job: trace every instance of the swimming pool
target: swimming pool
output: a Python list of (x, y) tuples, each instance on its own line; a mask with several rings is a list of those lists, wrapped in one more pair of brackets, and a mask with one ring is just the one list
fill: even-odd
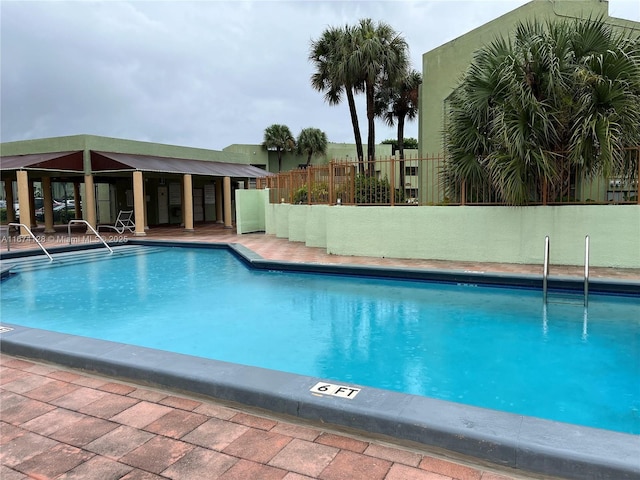
[(226, 250), (169, 248), (140, 250), (134, 255), (116, 256), (105, 261), (72, 263), (50, 268), (23, 271), (2, 285), (2, 322), (118, 342), (412, 394), (537, 417), (634, 434), (640, 434), (640, 302), (634, 297), (592, 295), (588, 310), (583, 308), (581, 296), (563, 296), (562, 301), (543, 306), (539, 291), (481, 286), (253, 270)]
[[(67, 277), (65, 263), (76, 263), (77, 252), (54, 255), (57, 268), (46, 267), (55, 295), (43, 291), (35, 276), (27, 272), (33, 262), (24, 258), (25, 269), (2, 284), (2, 322), (14, 330), (0, 334), (0, 348), (6, 353), (50, 361), (77, 368), (215, 397), (298, 417), (413, 441), (515, 468), (571, 478), (633, 479), (640, 475), (637, 453), (640, 443), (638, 435), (557, 422), (515, 413), (465, 405), (451, 395), (453, 388), (438, 386), (436, 374), (427, 370), (424, 384), (443, 392), (454, 401), (397, 393), (390, 384), (383, 389), (363, 386), (355, 398), (326, 394), (326, 388), (339, 376), (286, 374), (312, 363), (321, 369), (343, 365), (339, 359), (355, 360), (356, 368), (344, 370), (351, 375), (368, 373), (368, 361), (385, 368), (391, 366), (380, 348), (394, 344), (393, 337), (405, 331), (412, 355), (423, 342), (431, 346), (447, 381), (466, 357), (474, 358), (476, 350), (511, 366), (507, 369), (521, 376), (527, 355), (510, 345), (515, 339), (543, 337), (541, 349), (549, 354), (540, 356), (549, 372), (564, 361), (553, 355), (599, 343), (603, 325), (626, 313), (606, 307), (604, 320), (596, 313), (602, 295), (592, 295), (586, 316), (579, 297), (558, 298), (555, 292), (547, 309), (542, 307), (539, 279), (458, 272), (431, 272), (381, 268), (304, 265), (267, 261), (238, 245), (217, 245), (133, 240), (135, 244), (226, 249), (235, 255), (223, 255), (223, 265), (208, 264), (194, 254), (173, 264), (170, 257), (159, 263), (161, 252), (148, 249), (146, 254), (129, 257), (135, 265), (123, 269), (124, 254), (96, 253), (94, 258), (104, 260), (81, 266), (88, 272), (83, 281)], [(227, 349), (232, 356), (247, 350), (268, 362), (275, 352), (295, 352), (294, 359), (279, 371), (157, 350), (178, 345), (180, 336), (189, 338), (240, 339), (235, 348), (222, 342), (219, 353)], [(478, 310), (492, 312), (515, 309), (524, 313), (513, 320), (499, 315), (501, 327), (521, 323), (528, 327), (508, 334), (508, 328), (499, 328), (495, 338), (485, 336), (485, 322), (480, 317), (470, 322), (450, 296), (455, 289), (471, 297)], [(595, 357), (582, 356), (572, 364), (593, 364), (597, 384), (588, 379), (582, 391), (600, 398), (603, 409), (610, 408), (600, 386), (619, 383), (618, 372), (609, 377)], [(153, 338), (162, 347), (135, 347), (129, 334), (120, 343), (95, 339), (97, 326), (113, 333), (126, 323), (137, 327), (145, 339)], [(593, 282), (592, 291), (619, 291), (627, 294), (617, 299), (631, 305), (634, 316), (640, 289), (638, 283)], [(602, 340), (605, 350), (624, 344), (635, 345), (621, 357), (610, 355), (605, 364), (617, 364), (628, 354), (637, 355), (636, 316), (623, 340)], [(482, 362), (472, 362), (461, 384), (483, 381), (476, 389), (490, 397), (499, 374), (473, 374)], [(85, 309), (79, 332), (95, 338), (56, 333), (71, 307)], [(8, 286), (18, 279), (27, 290), (21, 309), (6, 310)], [(203, 302), (200, 326), (192, 336), (185, 331), (186, 310)], [(46, 299), (49, 310), (39, 328), (26, 327), (25, 312), (38, 310)], [(492, 283), (519, 285), (518, 292), (533, 302), (527, 308), (520, 297), (515, 301), (504, 288), (486, 288), (478, 285)], [(434, 341), (435, 335), (451, 329), (463, 341), (457, 349)], [(386, 378), (413, 378), (426, 373), (410, 362)], [(219, 274), (231, 265), (243, 290), (233, 293)], [(325, 280), (345, 280), (344, 275), (362, 277), (355, 292), (345, 293), (344, 284), (324, 284)], [(249, 322), (234, 321), (251, 303), (261, 308), (250, 320), (263, 319), (258, 328)], [(172, 287), (167, 295), (154, 296), (156, 284), (168, 278)], [(419, 312), (425, 302), (439, 305), (431, 315), (421, 319)], [(549, 284), (580, 291), (580, 284), (563, 279)], [(78, 287), (86, 290), (79, 305), (69, 303), (76, 298), (66, 294)], [(161, 333), (156, 327), (161, 314), (168, 314), (169, 329)], [(557, 321), (557, 310), (572, 310), (568, 323)], [(337, 387), (352, 388), (362, 380), (336, 380)], [(9, 264), (24, 261), (5, 254), (3, 258), (3, 276)], [(362, 305), (352, 300), (370, 291), (375, 297)], [(317, 329), (323, 319), (330, 319), (330, 329), (319, 335)], [(280, 323), (287, 325), (279, 342), (272, 335)], [(341, 310), (360, 322), (337, 321)], [(146, 297), (148, 306), (134, 306), (132, 297)], [(446, 310), (454, 312), (452, 324), (440, 320)], [(290, 274), (298, 271), (338, 274), (321, 276)], [(383, 278), (413, 278), (419, 281), (382, 282)], [(277, 285), (277, 303), (265, 283)], [(142, 316), (154, 319), (152, 327), (143, 328)], [(266, 313), (271, 303), (279, 306), (274, 315)], [(252, 337), (256, 331), (268, 331), (269, 337)], [(189, 295), (204, 284), (206, 294)], [(344, 304), (333, 299), (335, 294), (348, 297)], [(134, 276), (150, 278), (150, 283), (133, 281)], [(298, 338), (323, 348), (312, 350)], [(510, 346), (497, 349), (499, 337)], [(556, 410), (567, 410), (568, 403), (560, 402)], [(527, 386), (526, 378), (518, 376), (517, 384)], [(249, 296), (246, 286), (260, 287)], [(102, 287), (111, 284), (116, 286), (110, 293)], [(479, 294), (491, 290), (489, 301)], [(433, 330), (417, 328), (426, 322)], [(221, 299), (233, 299), (225, 308)], [(311, 297), (305, 311), (304, 296)], [(373, 334), (380, 325), (390, 327)], [(566, 339), (551, 348), (558, 337)], [(441, 281), (436, 286), (424, 279)], [(201, 301), (215, 296), (216, 302)], [(564, 380), (579, 388), (571, 378)], [(402, 285), (404, 294), (394, 290)], [(230, 333), (234, 325), (241, 329)]]

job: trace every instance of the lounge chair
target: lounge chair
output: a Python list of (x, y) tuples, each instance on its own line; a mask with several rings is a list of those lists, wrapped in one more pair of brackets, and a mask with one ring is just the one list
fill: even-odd
[(134, 234), (135, 228), (135, 223), (133, 219), (134, 210), (128, 211), (120, 211), (114, 225), (98, 225), (97, 231), (99, 231), (101, 227), (115, 230), (117, 233), (122, 234), (126, 230)]

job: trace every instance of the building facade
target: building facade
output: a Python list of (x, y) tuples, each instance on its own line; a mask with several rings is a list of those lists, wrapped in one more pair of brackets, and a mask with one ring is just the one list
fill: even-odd
[(447, 99), (455, 89), (461, 77), (472, 62), (474, 54), (482, 45), (488, 44), (499, 36), (505, 36), (512, 32), (516, 24), (523, 21), (534, 20), (545, 22), (549, 20), (597, 18), (603, 18), (608, 23), (630, 31), (640, 37), (640, 23), (608, 16), (608, 2), (604, 0), (533, 0), (528, 3), (424, 54), (422, 58), (422, 70), (423, 80), (419, 97), (419, 149), (421, 157), (434, 154), (440, 154), (444, 151), (443, 140), (443, 132), (447, 116), (446, 109)]

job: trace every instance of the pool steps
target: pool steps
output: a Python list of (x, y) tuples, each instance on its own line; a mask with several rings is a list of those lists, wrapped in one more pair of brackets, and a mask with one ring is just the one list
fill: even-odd
[(117, 257), (136, 255), (143, 253), (148, 254), (159, 252), (165, 250), (160, 247), (147, 247), (139, 245), (124, 245), (112, 247), (115, 253), (111, 254), (106, 249), (102, 248), (78, 251), (67, 251), (58, 253), (52, 252), (53, 262), (42, 256), (34, 256), (3, 260), (2, 265), (3, 279), (5, 271), (9, 274), (37, 270), (45, 268), (82, 263), (89, 261), (93, 261), (108, 260)]

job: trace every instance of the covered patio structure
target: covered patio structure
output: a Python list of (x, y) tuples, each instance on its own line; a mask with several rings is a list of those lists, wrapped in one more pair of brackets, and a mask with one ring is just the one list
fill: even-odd
[[(0, 162), (5, 189), (8, 223), (16, 222), (16, 215), (13, 208), (17, 192), (21, 224), (36, 226), (34, 182), (41, 182), (42, 207), (46, 233), (53, 232), (54, 225), (52, 182), (73, 182), (74, 218), (84, 220), (95, 229), (100, 224), (112, 223), (120, 210), (134, 210), (135, 236), (144, 236), (149, 225), (162, 225), (179, 224), (187, 231), (193, 231), (195, 222), (215, 221), (231, 229), (233, 220), (233, 193), (236, 188), (248, 188), (255, 178), (269, 175), (264, 169), (249, 164), (243, 155), (197, 149), (82, 135), (77, 137), (63, 137), (70, 146), (85, 146), (81, 149), (5, 155), (5, 151), (12, 152), (29, 151), (34, 144), (41, 150), (39, 143), (50, 139), (3, 144)], [(233, 161), (218, 161), (210, 158), (222, 155)], [(14, 192), (13, 182), (18, 186)]]

